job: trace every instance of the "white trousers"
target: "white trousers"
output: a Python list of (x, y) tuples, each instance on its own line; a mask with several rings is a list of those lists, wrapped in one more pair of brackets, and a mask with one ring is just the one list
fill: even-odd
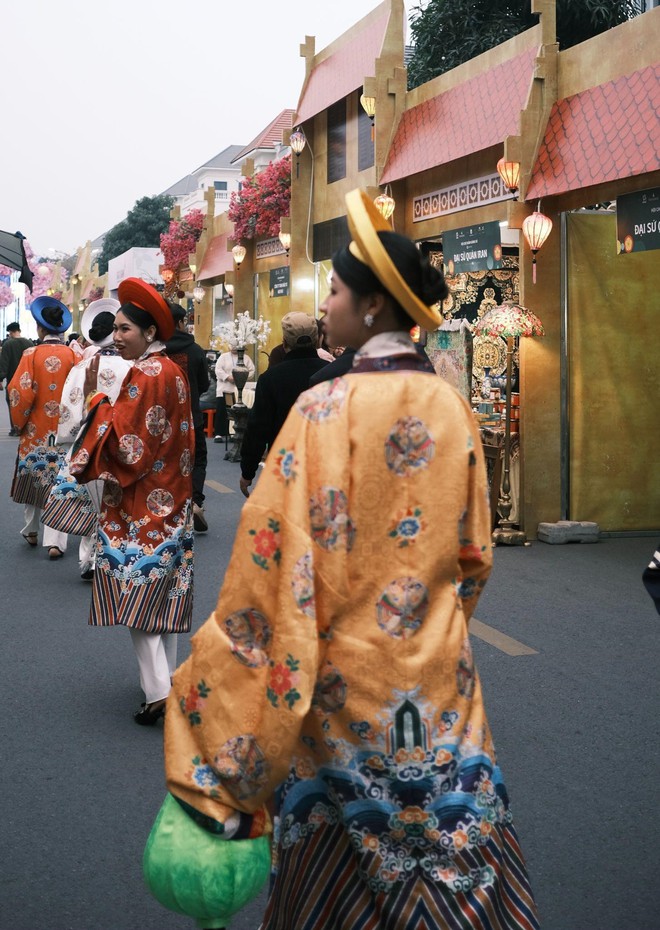
[(78, 556), (79, 562), (79, 566), (82, 572), (84, 567), (93, 567), (95, 563), (95, 548), (96, 536), (94, 535), (87, 537), (83, 536), (80, 540)]
[[(43, 537), (42, 546), (48, 548), (56, 546), (64, 553), (67, 548), (68, 535), (43, 524)], [(40, 523), (41, 509), (33, 505), (25, 505), (24, 512), (26, 523), (25, 527), (21, 531), (22, 535), (38, 534)]]
[(139, 667), (140, 683), (145, 695), (147, 705), (166, 698), (171, 688), (171, 683), (170, 679), (176, 668), (177, 646), (177, 634), (159, 634), (147, 633), (141, 630), (129, 628)]

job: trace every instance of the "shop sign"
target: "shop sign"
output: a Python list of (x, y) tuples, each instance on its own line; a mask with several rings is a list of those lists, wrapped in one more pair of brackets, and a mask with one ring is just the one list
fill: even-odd
[(502, 255), (501, 236), (499, 222), (494, 221), (442, 232), (444, 262), (449, 275), (467, 272), (498, 269), (502, 267)]
[(280, 297), (289, 295), (289, 273), (290, 269), (287, 265), (270, 270), (269, 297)]
[(617, 250), (618, 254), (660, 249), (660, 188), (623, 195), (617, 198)]

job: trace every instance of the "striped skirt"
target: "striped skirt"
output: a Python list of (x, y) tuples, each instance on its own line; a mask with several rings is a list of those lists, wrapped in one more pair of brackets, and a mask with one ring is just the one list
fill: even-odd
[(262, 926), (264, 930), (538, 930), (535, 905), (514, 828), (511, 823), (497, 828), (497, 836), (475, 850), (464, 862), (476, 869), (488, 868), (492, 879), (464, 892), (449, 891), (445, 883), (431, 881), (420, 867), (417, 875), (380, 893), (369, 887), (367, 876), (361, 873), (358, 857), (341, 822), (322, 824), (309, 831), (301, 824), (301, 839), (284, 847), (280, 841), (277, 852), (277, 869)]

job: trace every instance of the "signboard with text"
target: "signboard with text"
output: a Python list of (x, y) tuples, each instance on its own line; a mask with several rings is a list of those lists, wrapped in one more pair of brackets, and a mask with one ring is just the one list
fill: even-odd
[(444, 265), (450, 275), (473, 271), (498, 269), (502, 267), (502, 251), (500, 227), (498, 221), (494, 221), (442, 232)]
[(283, 266), (270, 270), (269, 297), (280, 297), (289, 295), (289, 266)]
[(616, 205), (617, 215), (617, 254), (654, 250), (660, 249), (660, 188), (636, 192), (618, 197)]

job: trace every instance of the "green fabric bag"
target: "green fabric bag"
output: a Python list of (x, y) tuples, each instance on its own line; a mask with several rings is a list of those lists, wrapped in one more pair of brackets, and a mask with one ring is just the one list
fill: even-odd
[(148, 838), (143, 859), (143, 870), (146, 883), (154, 897), (166, 908), (194, 918), (201, 928), (224, 928), (231, 917), (258, 894), (269, 876), (271, 860), (269, 836), (238, 840), (224, 839), (207, 831), (194, 822), (172, 795), (168, 793)]

